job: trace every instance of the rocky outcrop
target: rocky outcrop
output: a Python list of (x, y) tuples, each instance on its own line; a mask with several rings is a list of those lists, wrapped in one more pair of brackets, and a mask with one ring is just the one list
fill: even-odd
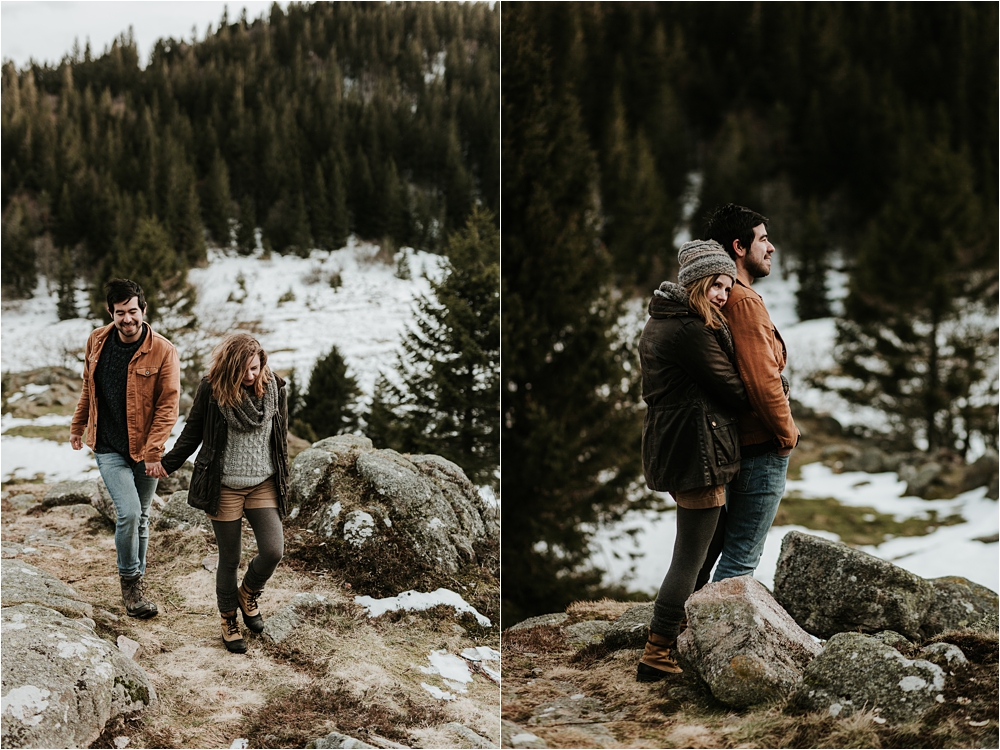
[(193, 507), (187, 504), (188, 491), (184, 490), (172, 493), (156, 518), (155, 526), (160, 529), (175, 528), (181, 530), (196, 528), (211, 532), (212, 528), (211, 522), (204, 511)]
[(540, 738), (526, 729), (508, 720), (501, 720), (501, 747), (506, 748), (546, 748), (547, 744)]
[(17, 559), (13, 559), (3, 564), (2, 586), (0, 590), (0, 604), (5, 608), (27, 603), (38, 604), (73, 618), (94, 616), (91, 604), (82, 601), (78, 593), (71, 587), (43, 570)]
[(95, 504), (99, 499), (100, 493), (98, 480), (93, 479), (78, 481), (66, 481), (60, 482), (51, 487), (42, 500), (42, 506), (46, 508), (59, 506), (79, 504)]
[(861, 709), (872, 710), (886, 721), (901, 723), (915, 719), (944, 699), (945, 673), (940, 667), (924, 659), (910, 660), (881, 640), (865, 634), (843, 632), (832, 637), (821, 654), (806, 667), (802, 681), (789, 697), (788, 708), (792, 710), (824, 711), (835, 717), (846, 717)]
[(193, 465), (189, 460), (166, 478), (158, 481), (156, 490), (159, 495), (163, 497), (167, 497), (175, 492), (188, 490), (193, 471)]
[(337, 436), (321, 440), (297, 456), (291, 468), (292, 500), (299, 507), (289, 515), (319, 537), (318, 543), (327, 546), (329, 555), (349, 558), (346, 562), (373, 570), (391, 564), (401, 586), (424, 571), (454, 574), (463, 566), (478, 563), (477, 545), (498, 540), (499, 526), (496, 510), (488, 506), (459, 467), (439, 456), (404, 456), (392, 450), (375, 450), (367, 437)]
[(653, 613), (653, 602), (636, 605), (628, 609), (614, 621), (604, 634), (604, 644), (610, 650), (615, 650), (631, 648), (643, 648), (647, 638), (648, 629)]
[(685, 606), (689, 627), (678, 637), (678, 651), (708, 685), (714, 697), (726, 705), (741, 708), (783, 698), (799, 680), (806, 665), (822, 651), (821, 646), (808, 636), (775, 601), (765, 587), (750, 576), (742, 576), (707, 585), (690, 597)]
[(827, 638), (839, 632), (856, 631), (871, 633), (892, 629), (912, 640), (964, 626), (998, 609), (997, 594), (961, 577), (947, 577), (929, 581), (888, 562), (840, 543), (794, 531), (784, 537), (775, 577), (775, 597), (802, 628), (818, 637)]
[(294, 596), (285, 606), (266, 618), (263, 633), (264, 637), (275, 643), (281, 643), (293, 635), (301, 624), (309, 617), (324, 613), (332, 606), (330, 600), (323, 596), (309, 593), (301, 593)]
[(995, 616), (1000, 608), (1000, 603), (997, 593), (981, 585), (959, 576), (949, 576), (929, 580), (935, 591), (935, 599), (921, 624), (924, 635), (933, 635), (949, 630), (965, 627), (991, 614)]
[(548, 626), (559, 626), (569, 618), (568, 614), (564, 612), (536, 616), (527, 619), (507, 628), (508, 631), (527, 630), (535, 627)]
[(92, 620), (68, 618), (55, 610), (31, 602), (3, 608), (0, 617), (3, 641), (2, 682), (2, 743), (4, 747), (87, 747), (100, 735), (108, 721), (119, 716), (133, 714), (156, 704), (155, 690), (144, 671), (133, 661), (94, 632)]
[(963, 473), (961, 490), (971, 490), (983, 486), (987, 486), (987, 497), (996, 500), (1000, 494), (1000, 459), (996, 450), (988, 450), (985, 454), (966, 467)]
[(919, 638), (922, 623), (935, 599), (934, 587), (925, 580), (888, 562), (842, 544), (792, 530), (784, 537), (774, 580), (774, 594), (776, 599), (803, 629), (821, 638), (828, 638), (839, 632), (859, 630), (871, 633), (883, 630), (894, 630), (910, 638)]

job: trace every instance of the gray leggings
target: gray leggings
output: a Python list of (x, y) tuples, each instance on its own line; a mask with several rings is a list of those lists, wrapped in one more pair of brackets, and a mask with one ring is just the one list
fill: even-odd
[[(247, 589), (262, 590), (283, 557), (283, 534), (282, 525), (277, 508), (245, 509), (244, 513), (254, 532), (258, 553), (249, 563), (244, 579)], [(219, 562), (216, 579), (217, 599), (220, 612), (231, 612), (237, 608), (237, 572), (241, 558), (242, 518), (234, 521), (212, 521), (219, 549)]]
[(685, 614), (684, 605), (689, 596), (708, 582), (713, 567), (721, 552), (725, 527), (725, 506), (706, 509), (687, 509), (677, 506), (677, 532), (670, 567), (662, 583), (655, 601), (650, 630), (670, 640), (677, 638), (680, 622)]

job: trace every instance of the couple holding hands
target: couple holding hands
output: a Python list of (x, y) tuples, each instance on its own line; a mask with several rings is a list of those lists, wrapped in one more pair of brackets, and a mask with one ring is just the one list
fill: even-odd
[[(286, 513), (288, 493), (287, 402), (284, 382), (267, 367), (267, 354), (254, 337), (244, 333), (229, 334), (214, 350), (210, 369), (199, 385), (182, 433), (171, 451), (165, 453), (166, 442), (178, 418), (180, 371), (177, 349), (143, 320), (147, 308), (143, 290), (133, 280), (115, 279), (107, 283), (107, 310), (113, 322), (90, 333), (86, 346), (82, 393), (71, 424), (71, 447), (81, 450), (85, 434), (117, 512), (115, 540), (123, 603), (129, 616), (145, 619), (158, 615), (158, 606), (147, 598), (144, 584), (150, 504), (158, 481), (176, 471), (201, 444), (190, 482), (187, 504), (205, 511), (211, 520), (219, 550), (216, 590), (224, 646), (231, 652), (244, 653), (246, 648), (237, 619), (238, 610), (247, 629), (259, 633), (265, 628), (257, 601), (283, 555), (282, 519)], [(258, 550), (239, 585), (236, 578), (241, 556), (242, 519), (245, 515), (255, 534)]]

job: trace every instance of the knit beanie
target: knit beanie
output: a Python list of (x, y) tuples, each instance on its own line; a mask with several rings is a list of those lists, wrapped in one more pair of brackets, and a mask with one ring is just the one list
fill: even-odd
[(686, 286), (690, 283), (704, 277), (719, 274), (726, 274), (735, 280), (737, 276), (737, 271), (735, 263), (718, 242), (711, 240), (693, 240), (683, 244), (678, 252), (678, 259), (680, 266), (678, 274), (678, 283), (682, 286)]

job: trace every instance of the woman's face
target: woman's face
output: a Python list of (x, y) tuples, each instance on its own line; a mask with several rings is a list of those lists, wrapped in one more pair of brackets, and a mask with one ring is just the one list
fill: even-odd
[(734, 282), (730, 276), (724, 274), (720, 274), (708, 290), (706, 295), (709, 302), (717, 308), (721, 310), (726, 303)]
[(255, 354), (248, 362), (241, 384), (244, 386), (250, 386), (254, 384), (260, 372), (261, 367), (261, 363), (259, 354)]

